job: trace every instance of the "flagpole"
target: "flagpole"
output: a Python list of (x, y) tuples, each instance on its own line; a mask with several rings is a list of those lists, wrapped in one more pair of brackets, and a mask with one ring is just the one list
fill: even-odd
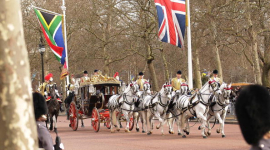
[(187, 32), (188, 52), (188, 84), (190, 89), (193, 89), (193, 79), (192, 64), (192, 55), (191, 40), (191, 31), (190, 16), (190, 1), (188, 0), (186, 0), (187, 8), (187, 15), (188, 21)]
[[(68, 59), (68, 54), (67, 41), (66, 26), (66, 14), (65, 13), (66, 9), (65, 4), (65, 0), (62, 0), (62, 4), (61, 8), (63, 12), (63, 16), (64, 26), (64, 30), (65, 44), (65, 48), (66, 58), (65, 63), (66, 61), (67, 70), (69, 70)], [(66, 79), (67, 79), (66, 85), (67, 83), (66, 88), (68, 84), (69, 86), (69, 76), (68, 74)]]

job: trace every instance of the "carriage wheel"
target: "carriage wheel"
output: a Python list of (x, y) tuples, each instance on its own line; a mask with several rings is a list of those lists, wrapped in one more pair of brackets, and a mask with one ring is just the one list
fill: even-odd
[(77, 111), (75, 102), (71, 102), (70, 105), (69, 113), (70, 117), (69, 116), (70, 124), (71, 128), (75, 131), (77, 130), (78, 126), (78, 109)]
[(95, 107), (92, 112), (92, 124), (93, 128), (97, 133), (99, 131), (100, 127), (100, 115), (96, 107)]
[(104, 121), (105, 126), (109, 129), (111, 128), (110, 119), (110, 117), (106, 118), (105, 119), (105, 123)]
[(129, 131), (133, 131), (132, 130), (134, 126), (134, 118), (133, 114), (130, 118), (129, 127)]

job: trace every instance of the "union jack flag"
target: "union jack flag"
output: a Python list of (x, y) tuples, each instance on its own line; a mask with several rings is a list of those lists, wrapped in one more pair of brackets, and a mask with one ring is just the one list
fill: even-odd
[(158, 35), (160, 40), (171, 44), (177, 46), (181, 48), (183, 46), (184, 42), (185, 27), (186, 17), (185, 18), (186, 13), (186, 9), (185, 0), (155, 0), (155, 3), (157, 11), (159, 26), (159, 31)]

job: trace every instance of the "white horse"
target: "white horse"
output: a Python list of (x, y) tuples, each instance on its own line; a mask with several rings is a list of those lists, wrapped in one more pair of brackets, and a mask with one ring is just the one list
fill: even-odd
[(163, 130), (163, 126), (165, 122), (166, 112), (168, 108), (169, 103), (172, 97), (172, 89), (171, 85), (170, 85), (166, 83), (166, 84), (163, 85), (161, 90), (153, 97), (151, 96), (147, 96), (145, 99), (143, 106), (146, 108), (149, 108), (147, 109), (146, 120), (147, 120), (146, 122), (148, 135), (150, 135), (152, 134), (153, 126), (152, 118), (155, 117), (158, 119), (161, 124), (160, 126), (162, 135), (164, 135)]
[[(189, 88), (187, 84), (186, 83), (182, 83), (179, 91), (178, 89), (175, 93), (175, 95), (172, 100), (174, 104), (175, 102), (176, 104), (176, 102), (179, 98), (182, 95), (186, 95), (187, 97), (189, 90)], [(170, 110), (169, 111), (167, 115), (168, 120), (169, 132), (170, 134), (174, 134), (174, 130), (173, 128), (175, 121), (176, 118), (175, 118), (171, 112), (172, 111), (172, 112), (176, 111), (174, 109), (173, 111), (174, 106), (172, 109), (172, 110)]]
[(142, 133), (145, 133), (145, 129), (144, 126), (146, 121), (144, 115), (146, 114), (146, 110), (143, 106), (144, 101), (147, 96), (151, 95), (151, 86), (149, 82), (149, 80), (147, 81), (145, 81), (143, 85), (143, 91), (139, 91), (141, 92), (140, 95), (139, 100), (140, 102), (139, 107), (138, 105), (140, 111), (136, 112), (134, 112), (134, 119), (135, 119), (134, 121), (136, 125), (136, 131), (139, 132), (139, 127), (138, 122), (139, 124), (139, 119), (141, 119), (142, 127)]
[[(198, 93), (190, 98), (190, 97), (184, 95), (180, 96), (176, 103), (174, 110), (178, 110), (171, 114), (176, 117), (176, 118), (178, 129), (178, 135), (182, 135), (181, 131), (181, 127), (184, 131), (183, 138), (187, 137), (186, 136), (185, 133), (189, 134), (190, 129), (189, 127), (188, 120), (190, 117), (197, 116), (202, 122), (202, 124), (199, 129), (202, 129), (201, 135), (202, 133), (203, 138), (206, 138), (205, 132), (205, 128), (207, 119), (208, 107), (209, 106), (211, 102), (209, 99), (212, 94), (217, 95), (217, 96), (221, 94), (222, 94), (217, 82), (211, 79), (198, 91)], [(186, 124), (186, 129), (184, 129), (184, 128)], [(180, 125), (180, 120), (181, 122), (181, 126)]]
[(224, 126), (226, 115), (228, 108), (229, 103), (230, 105), (230, 101), (229, 99), (232, 91), (231, 89), (231, 85), (232, 84), (228, 85), (225, 83), (223, 83), (220, 88), (221, 92), (222, 90), (222, 95), (216, 98), (216, 103), (212, 106), (210, 108), (208, 113), (207, 122), (208, 131), (207, 132), (208, 136), (212, 135), (211, 134), (211, 129), (209, 121), (213, 117), (219, 121), (220, 125), (219, 129), (217, 129), (216, 133), (222, 133), (222, 136), (224, 139), (225, 135), (224, 130)]
[[(110, 112), (111, 126), (111, 131), (112, 133), (115, 132), (113, 128), (115, 124), (115, 126), (117, 129), (117, 131), (120, 131), (119, 124), (119, 117), (120, 117), (122, 113), (127, 122), (125, 130), (125, 132), (130, 132), (129, 130), (129, 126), (130, 118), (133, 114), (134, 107), (134, 103), (136, 99), (136, 92), (138, 92), (139, 88), (138, 84), (135, 82), (131, 82), (125, 90), (122, 95), (115, 95), (111, 96), (108, 102), (108, 107)], [(117, 115), (117, 111), (119, 115)]]

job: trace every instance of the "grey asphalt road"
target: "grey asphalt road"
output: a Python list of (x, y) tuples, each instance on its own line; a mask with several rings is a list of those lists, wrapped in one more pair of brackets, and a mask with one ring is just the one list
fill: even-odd
[[(240, 150), (249, 149), (249, 146), (245, 142), (241, 134), (239, 126), (236, 124), (225, 124), (225, 131), (226, 137), (222, 139), (221, 135), (215, 132), (219, 125), (218, 123), (212, 130), (212, 135), (206, 139), (203, 139), (198, 128), (199, 124), (190, 123), (190, 126), (195, 125), (191, 129), (191, 133), (187, 138), (183, 138), (175, 134), (172, 135), (168, 133), (168, 127), (166, 124), (164, 127), (164, 131), (165, 135), (162, 137), (160, 130), (154, 129), (153, 134), (151, 135), (146, 135), (145, 133), (137, 132), (134, 130), (129, 133), (125, 133), (123, 128), (120, 132), (110, 133), (110, 130), (105, 127), (101, 123), (101, 130), (97, 133), (93, 130), (90, 123), (90, 119), (84, 119), (85, 127), (83, 128), (79, 126), (78, 131), (73, 131), (69, 126), (68, 128), (69, 122), (65, 116), (59, 116), (57, 125), (59, 134), (66, 150), (174, 150), (178, 149), (182, 150), (186, 149), (193, 150), (234, 150), (238, 149)], [(55, 138), (55, 133), (51, 132), (52, 137)], [(176, 125), (175, 130), (176, 132)]]

